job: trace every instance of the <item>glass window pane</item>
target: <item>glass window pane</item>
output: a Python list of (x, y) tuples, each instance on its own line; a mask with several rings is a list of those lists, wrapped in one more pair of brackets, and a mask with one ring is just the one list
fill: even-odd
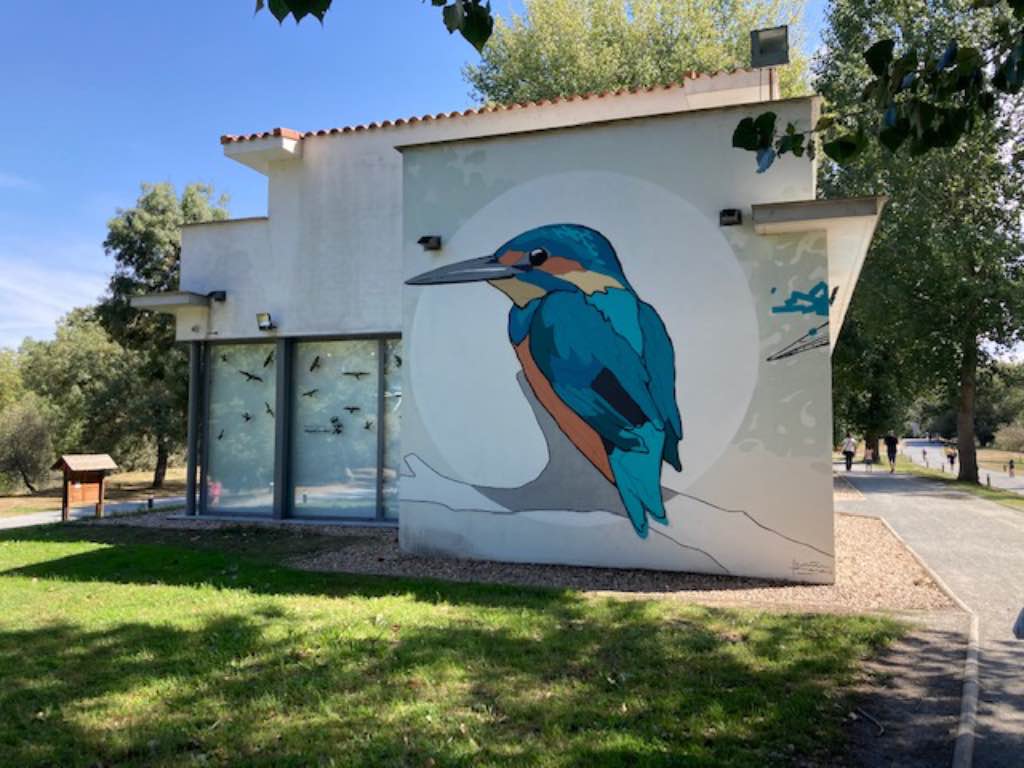
[(294, 358), (293, 430), (291, 445), (294, 515), (298, 517), (348, 517), (375, 518), (377, 512), (378, 340), (352, 340), (348, 341), (309, 341), (296, 343)]
[(270, 516), (273, 510), (273, 495), (276, 383), (275, 344), (216, 344), (211, 347), (207, 497), (207, 514), (238, 514)]
[(390, 519), (397, 519), (399, 515), (400, 426), (402, 395), (402, 368), (403, 362), (402, 343), (400, 339), (387, 339), (385, 344), (384, 389), (384, 412), (383, 416), (384, 436), (383, 497), (384, 515)]

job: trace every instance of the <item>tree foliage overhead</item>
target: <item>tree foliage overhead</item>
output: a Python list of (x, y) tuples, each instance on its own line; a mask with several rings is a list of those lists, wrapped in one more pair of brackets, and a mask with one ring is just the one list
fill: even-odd
[[(497, 20), (493, 36), (481, 55), (481, 63), (468, 65), (463, 72), (476, 97), (483, 102), (504, 104), (679, 82), (690, 70), (706, 73), (749, 66), (751, 29), (799, 22), (803, 4), (798, 0), (562, 0), (525, 0), (524, 14)], [(797, 44), (792, 50), (794, 62), (780, 71), (783, 92), (787, 95), (806, 90), (806, 61)]]
[[(450, 33), (458, 32), (479, 51), (483, 48), (491, 35), (494, 24), (490, 2), (482, 0), (429, 0), (432, 6), (441, 8), (443, 23)], [(255, 10), (257, 14), (266, 7), (275, 18), (281, 23), (290, 16), (298, 23), (307, 16), (315, 17), (322, 23), (326, 14), (331, 7), (333, 0), (256, 0)]]
[(1019, 108), (1024, 81), (1024, 0), (958, 0), (954, 2), (905, 1), (900, 3), (875, 2), (867, 16), (857, 16), (854, 3), (834, 2), (830, 7), (831, 18), (847, 26), (860, 25), (863, 34), (839, 55), (855, 58), (859, 76), (850, 84), (857, 89), (857, 102), (829, 103), (830, 111), (814, 126), (778, 125), (772, 112), (744, 119), (736, 128), (732, 146), (757, 153), (759, 170), (764, 171), (776, 156), (791, 152), (800, 155), (809, 147), (812, 155), (816, 134), (822, 141), (823, 152), (838, 163), (848, 163), (874, 144), (894, 153), (904, 149), (912, 156), (954, 146), (964, 137), (993, 119)]
[(130, 306), (130, 299), (137, 295), (178, 290), (180, 276), (181, 230), (184, 225), (226, 219), (226, 196), (215, 201), (212, 187), (200, 184), (188, 185), (179, 197), (171, 183), (144, 184), (135, 207), (119, 211), (109, 223), (104, 248), (115, 259), (115, 271), (110, 283), (108, 295), (97, 308), (98, 317), (111, 338), (128, 350), (141, 356), (139, 367), (140, 383), (135, 393), (133, 407), (146, 418), (139, 420), (139, 431), (154, 442), (158, 453), (153, 486), (161, 486), (170, 454), (182, 446), (185, 438), (188, 376), (186, 351), (174, 343), (174, 322), (169, 316), (139, 311)]

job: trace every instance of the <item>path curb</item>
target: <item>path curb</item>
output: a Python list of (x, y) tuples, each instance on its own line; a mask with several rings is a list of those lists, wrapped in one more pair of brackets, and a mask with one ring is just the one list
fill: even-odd
[(977, 716), (980, 687), (978, 678), (979, 662), (979, 620), (977, 614), (959, 598), (945, 582), (895, 530), (885, 518), (876, 517), (905, 548), (936, 584), (955, 604), (969, 616), (970, 621), (964, 667), (961, 700), (961, 708), (951, 768), (972, 768)]

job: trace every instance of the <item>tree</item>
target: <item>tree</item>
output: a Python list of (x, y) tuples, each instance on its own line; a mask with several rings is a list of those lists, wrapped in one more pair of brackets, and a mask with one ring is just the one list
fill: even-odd
[[(866, 68), (855, 82), (861, 97), (857, 103), (834, 104), (815, 126), (799, 126), (790, 122), (780, 131), (773, 111), (741, 120), (734, 133), (732, 146), (757, 153), (758, 172), (768, 169), (776, 156), (788, 153), (814, 155), (816, 135), (827, 136), (821, 147), (837, 163), (850, 162), (873, 144), (896, 154), (903, 146), (915, 157), (936, 149), (953, 147), (967, 134), (1020, 107), (1019, 95), (1024, 87), (1024, 0), (961, 0), (932, 3), (915, 0), (900, 4), (904, 23), (899, 30), (879, 30), (840, 55), (861, 51)], [(857, 3), (834, 2), (831, 14), (835, 19)], [(1017, 158), (1024, 157), (1024, 149), (1017, 149)], [(886, 5), (878, 2), (873, 10)]]
[[(979, 370), (974, 423), (978, 443), (983, 447), (989, 446), (995, 441), (1001, 429), (1024, 417), (1024, 365), (994, 361)], [(917, 418), (927, 431), (939, 434), (946, 438), (954, 438), (957, 433), (957, 395), (955, 389), (941, 389), (916, 403)]]
[(54, 458), (49, 429), (44, 413), (45, 405), (36, 395), (30, 393), (0, 411), (0, 473), (17, 476), (31, 492), (35, 492), (38, 481), (45, 476)]
[[(956, 392), (961, 479), (976, 482), (975, 423), (978, 374), (992, 345), (1006, 345), (1018, 338), (1024, 322), (1024, 249), (1020, 204), (1024, 167), (1004, 149), (1013, 136), (1013, 122), (993, 114), (956, 144), (918, 157), (894, 153), (873, 143), (845, 165), (826, 163), (822, 167), (821, 188), (826, 197), (881, 193), (891, 196), (871, 249), (851, 311), (864, 319), (858, 328), (872, 346), (899, 344), (907, 349), (913, 364), (899, 369), (902, 375), (915, 379), (919, 388), (945, 387)], [(922, 24), (917, 0), (843, 0), (831, 6), (817, 86), (835, 109), (853, 108), (861, 102), (861, 84), (868, 66), (858, 52), (871, 37), (884, 33), (902, 39), (909, 46), (924, 46), (931, 38), (947, 37), (960, 27), (960, 0), (930, 2), (927, 24)], [(857, 365), (855, 376), (870, 382), (870, 359)], [(857, 311), (859, 303), (875, 304), (873, 311)]]
[[(695, 0), (525, 0), (525, 14), (512, 16), (509, 21), (498, 18), (491, 40), (481, 53), (481, 62), (464, 68), (464, 76), (473, 88), (474, 96), (483, 102), (505, 104), (677, 82), (689, 71), (712, 72), (749, 65), (749, 30), (783, 23), (798, 24), (803, 4), (797, 0), (718, 0), (714, 2)], [(796, 45), (791, 65), (780, 70), (783, 93), (790, 94), (806, 90), (806, 60)]]
[(58, 322), (54, 339), (47, 341), (25, 340), (20, 351), (21, 376), (25, 385), (47, 408), (49, 422), (53, 428), (55, 447), (58, 453), (103, 452), (115, 455), (120, 463), (132, 463), (128, 458), (142, 449), (136, 418), (141, 358), (128, 352), (111, 339), (96, 317), (94, 309), (75, 309)]
[(0, 347), (0, 411), (18, 400), (24, 392), (19, 366), (18, 354), (13, 350)]
[(134, 310), (130, 305), (131, 296), (178, 290), (182, 225), (224, 219), (227, 215), (225, 195), (215, 201), (212, 187), (200, 184), (187, 185), (179, 198), (172, 184), (144, 184), (135, 207), (119, 211), (109, 223), (104, 248), (115, 260), (115, 272), (110, 282), (108, 295), (97, 308), (98, 318), (112, 339), (140, 357), (138, 386), (131, 406), (137, 411), (139, 433), (153, 440), (156, 450), (153, 488), (162, 487), (170, 454), (184, 445), (186, 426), (188, 369), (186, 351), (175, 344), (173, 320), (166, 316)]
[[(873, 321), (883, 297), (866, 295), (862, 287), (858, 287), (858, 299), (851, 306), (832, 359), (833, 373), (833, 418), (837, 438), (847, 432), (863, 436), (866, 445), (878, 455), (879, 439), (890, 432), (900, 434), (906, 422), (910, 405), (923, 377), (916, 374), (920, 366), (914, 359), (913, 345), (907, 345), (883, 322)], [(869, 273), (860, 279), (869, 288), (877, 284)], [(864, 271), (868, 272), (877, 264), (869, 262)]]

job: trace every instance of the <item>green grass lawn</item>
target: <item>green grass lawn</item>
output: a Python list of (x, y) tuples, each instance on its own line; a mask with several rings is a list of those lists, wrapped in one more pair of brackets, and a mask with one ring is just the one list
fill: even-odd
[[(1015, 492), (957, 480), (954, 474), (934, 468), (926, 468), (915, 463), (901, 455), (897, 460), (897, 470), (943, 482), (953, 488), (1012, 508), (1024, 512), (1024, 496)], [(979, 473), (983, 483), (985, 479), (985, 469), (979, 469)]]
[(572, 592), (306, 573), (284, 567), (282, 558), (344, 540), (271, 531), (171, 532), (67, 525), (0, 533), (0, 763), (12, 766), (108, 766), (253, 765), (266, 766), (741, 766), (791, 765), (799, 755), (829, 765), (842, 748), (846, 693), (858, 661), (902, 633), (903, 627), (886, 619), (821, 615), (780, 615), (689, 607), (673, 601), (614, 600)]

